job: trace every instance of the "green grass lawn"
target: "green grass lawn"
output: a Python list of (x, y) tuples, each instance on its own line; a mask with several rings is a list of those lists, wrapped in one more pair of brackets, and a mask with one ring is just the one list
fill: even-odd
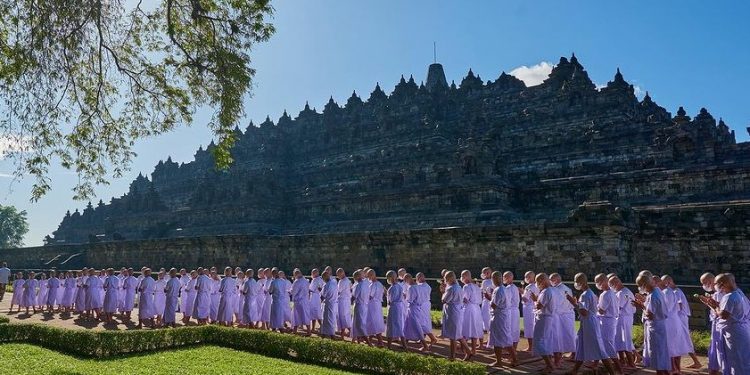
[(96, 374), (142, 374), (146, 373), (161, 374), (175, 373), (186, 374), (208, 373), (213, 374), (266, 374), (279, 372), (305, 374), (354, 374), (349, 372), (266, 357), (245, 352), (212, 346), (206, 346), (136, 355), (103, 360), (85, 359), (70, 356), (29, 344), (1, 344), (0, 351), (2, 374)]

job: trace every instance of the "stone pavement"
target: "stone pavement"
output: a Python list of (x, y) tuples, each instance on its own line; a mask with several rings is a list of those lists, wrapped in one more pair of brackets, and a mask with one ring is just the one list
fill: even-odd
[[(107, 330), (121, 330), (136, 329), (136, 322), (123, 322), (122, 319), (116, 318), (117, 324), (107, 325), (101, 322), (86, 321), (79, 319), (78, 314), (48, 314), (44, 313), (28, 314), (23, 310), (19, 313), (13, 312), (9, 314), (10, 295), (6, 294), (6, 298), (0, 303), (0, 314), (9, 317), (12, 323), (41, 323), (63, 328), (74, 329)], [(488, 368), (488, 374), (538, 374), (544, 366), (543, 361), (538, 357), (534, 357), (524, 351), (527, 347), (524, 338), (519, 345), (519, 356), (520, 366), (513, 368)], [(476, 362), (488, 365), (494, 361), (493, 354), (487, 350), (479, 350), (477, 354), (472, 360)], [(686, 367), (692, 362), (687, 358), (683, 358), (683, 374), (708, 374), (706, 367), (707, 359), (701, 355), (701, 360), (705, 367), (699, 370), (691, 370)], [(433, 355), (437, 356), (446, 357), (449, 351), (447, 341), (441, 339), (433, 346)], [(573, 363), (565, 360), (562, 367), (552, 374), (564, 374), (569, 372), (572, 367)], [(639, 368), (626, 371), (626, 374), (653, 374), (653, 371)], [(410, 348), (415, 351), (419, 345), (412, 343)], [(595, 373), (590, 369), (585, 369), (580, 373)], [(137, 307), (133, 312), (132, 316), (137, 318)], [(435, 334), (439, 336), (439, 330), (435, 330)], [(178, 319), (182, 316), (178, 312)], [(190, 324), (195, 325), (194, 321)]]

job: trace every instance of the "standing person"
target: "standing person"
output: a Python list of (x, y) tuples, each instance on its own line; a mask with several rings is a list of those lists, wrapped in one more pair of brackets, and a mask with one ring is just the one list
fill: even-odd
[(183, 292), (184, 310), (182, 311), (183, 315), (183, 324), (187, 325), (192, 317), (197, 295), (196, 286), (198, 276), (198, 271), (194, 270), (191, 270), (190, 275), (190, 280), (184, 285)]
[(295, 279), (292, 285), (292, 291), (291, 291), (293, 303), (293, 330), (296, 334), (298, 328), (303, 328), (306, 336), (310, 336), (312, 328), (311, 324), (312, 320), (312, 316), (310, 312), (310, 302), (309, 298), (310, 294), (310, 284), (299, 269), (295, 269), (293, 272), (293, 276)]
[(85, 283), (87, 278), (86, 273), (85, 267), (82, 271), (78, 271), (76, 281), (75, 305), (75, 309), (81, 317), (85, 317), (86, 313), (86, 292)]
[(505, 271), (502, 276), (507, 296), (509, 307), (511, 338), (513, 342), (513, 349), (515, 353), (520, 337), (520, 313), (521, 291), (514, 283), (514, 274), (509, 271)]
[(292, 295), (292, 283), (287, 278), (284, 271), (279, 270), (279, 278), (283, 283), (283, 290), (285, 298), (284, 321), (284, 326), (290, 328), (293, 326), (292, 315), (291, 299)]
[(621, 367), (624, 366), (631, 368), (635, 368), (634, 355), (635, 349), (632, 336), (633, 322), (633, 316), (635, 312), (635, 306), (631, 303), (635, 299), (633, 293), (627, 288), (623, 284), (618, 276), (611, 276), (608, 281), (611, 287), (616, 294), (619, 311), (616, 325), (615, 348), (619, 356)]
[(541, 373), (551, 373), (554, 369), (552, 359), (557, 346), (557, 338), (558, 332), (557, 323), (559, 319), (557, 311), (560, 305), (559, 299), (565, 298), (556, 289), (552, 288), (548, 276), (544, 273), (540, 273), (535, 276), (536, 285), (539, 291), (538, 295), (531, 293), (530, 297), (535, 304), (534, 309), (535, 318), (533, 334), (533, 346), (535, 355), (541, 356), (545, 363), (545, 367)]
[(309, 306), (310, 316), (312, 320), (311, 323), (311, 330), (315, 331), (317, 325), (321, 324), (323, 317), (323, 312), (321, 302), (321, 292), (325, 283), (319, 274), (319, 270), (316, 268), (311, 270), (311, 278), (309, 286)]
[(124, 313), (124, 306), (125, 296), (124, 281), (127, 276), (127, 269), (124, 267), (122, 267), (117, 276), (119, 280), (118, 297), (118, 307), (121, 317)]
[(678, 318), (678, 330), (680, 334), (680, 341), (676, 344), (681, 347), (681, 351), (687, 353), (691, 358), (693, 362), (688, 368), (699, 369), (703, 366), (695, 353), (694, 346), (691, 337), (689, 327), (689, 318), (691, 314), (691, 310), (686, 296), (682, 290), (677, 287), (672, 277), (665, 275), (662, 280), (666, 288), (670, 290), (674, 294), (676, 302), (676, 314)]
[(9, 313), (11, 313), (15, 304), (17, 307), (17, 312), (20, 313), (20, 309), (23, 302), (23, 295), (25, 290), (24, 285), (26, 281), (23, 277), (23, 272), (16, 272), (15, 279), (13, 283), (13, 293), (11, 299), (11, 303)]
[(114, 323), (113, 316), (118, 311), (119, 287), (120, 279), (116, 276), (114, 276), (114, 270), (111, 268), (106, 271), (107, 277), (103, 284), (103, 288), (105, 291), (103, 311), (104, 311), (104, 318), (105, 322), (110, 324)]
[(750, 357), (747, 352), (750, 347), (750, 304), (746, 295), (738, 288), (733, 275), (729, 273), (724, 273), (716, 276), (716, 286), (724, 295), (718, 305), (714, 304), (714, 311), (718, 317), (717, 327), (722, 334), (723, 342), (723, 359), (722, 363), (724, 374), (750, 374)]
[(534, 299), (538, 296), (540, 292), (535, 281), (535, 273), (532, 271), (527, 271), (524, 276), (525, 288), (524, 286), (521, 299), (523, 306), (523, 316), (524, 336), (527, 340), (528, 345), (527, 352), (533, 352), (534, 325), (536, 320), (534, 310), (535, 303)]
[(100, 290), (103, 290), (103, 284), (100, 278), (96, 274), (96, 270), (92, 268), (89, 271), (88, 277), (85, 284), (86, 294), (86, 300), (87, 310), (89, 310), (90, 317), (95, 320), (103, 320), (102, 315), (103, 299)]
[(465, 354), (464, 360), (467, 361), (472, 357), (472, 353), (466, 342), (462, 331), (463, 323), (463, 292), (457, 282), (455, 273), (452, 271), (446, 271), (444, 278), (445, 291), (442, 296), (441, 300), (443, 304), (443, 317), (442, 336), (450, 341), (450, 360), (455, 359), (456, 344), (460, 344)]
[[(421, 294), (426, 290), (420, 287), (408, 272), (404, 277), (404, 283), (410, 286), (406, 294), (406, 303), (407, 317), (403, 329), (403, 334), (406, 341), (418, 341), (422, 346), (420, 352), (429, 353), (431, 349), (431, 345), (426, 344), (425, 337), (428, 332), (425, 328), (423, 323), (424, 317), (423, 309), (424, 305), (420, 298)], [(431, 326), (429, 332), (431, 335)]]
[(260, 320), (260, 310), (258, 307), (258, 298), (262, 295), (259, 284), (254, 277), (254, 270), (249, 268), (245, 273), (245, 281), (241, 290), (241, 296), (244, 300), (242, 318), (243, 325), (249, 328), (256, 328)]
[(60, 302), (57, 298), (60, 287), (60, 280), (57, 276), (57, 272), (53, 269), (50, 273), (50, 277), (47, 282), (47, 297), (46, 304), (48, 313), (53, 313), (55, 305), (60, 306)]
[(468, 344), (470, 339), (471, 354), (476, 355), (477, 346), (479, 341), (483, 341), (484, 334), (481, 311), (481, 303), (484, 298), (480, 287), (476, 285), (472, 279), (470, 271), (464, 270), (461, 274), (461, 278), (463, 285), (462, 291), (464, 304), (462, 333)]
[(367, 325), (366, 331), (371, 340), (377, 339), (377, 346), (383, 347), (382, 337), (385, 330), (385, 326), (383, 312), (383, 302), (385, 290), (381, 282), (377, 280), (375, 270), (369, 269), (365, 274), (366, 279), (362, 280), (366, 285), (365, 289), (368, 291), (369, 297), (367, 304)]
[(124, 291), (124, 297), (122, 311), (124, 315), (123, 319), (130, 321), (135, 302), (135, 296), (138, 286), (138, 279), (134, 275), (132, 268), (127, 270), (123, 283), (122, 287)]
[(188, 284), (192, 279), (191, 274), (187, 273), (186, 269), (182, 268), (180, 271), (180, 275), (179, 278), (181, 286), (179, 310), (183, 315), (188, 311), (187, 306), (188, 300), (187, 296), (188, 288)]
[(663, 274), (662, 278), (655, 277), (655, 282), (663, 292), (668, 309), (667, 328), (672, 336), (668, 346), (672, 360), (673, 368), (673, 372), (681, 373), (681, 356), (689, 354), (690, 349), (685, 346), (686, 339), (690, 341), (689, 332), (684, 332), (681, 328), (681, 323), (678, 315), (679, 305), (679, 300), (674, 290), (669, 287), (669, 281), (671, 277)]
[(196, 319), (199, 325), (205, 325), (207, 322), (209, 317), (211, 302), (210, 297), (211, 285), (211, 281), (207, 274), (210, 270), (199, 267), (197, 271), (198, 275), (195, 284), (196, 295), (193, 310), (192, 317)]
[(320, 334), (322, 337), (335, 338), (338, 319), (338, 284), (333, 276), (331, 276), (330, 271), (327, 270), (323, 272), (321, 279), (324, 283), (323, 288), (321, 291), (321, 297), (323, 301), (323, 314), (320, 329)]
[[(242, 298), (240, 291), (245, 282), (245, 274), (239, 266), (234, 268), (234, 274), (236, 277), (235, 284), (235, 288), (233, 292), (233, 304), (235, 316), (235, 320), (241, 325), (243, 324), (243, 316), (242, 312), (244, 309), (244, 298)], [(216, 301), (218, 307), (218, 298)], [(217, 289), (218, 291), (218, 284)]]
[(265, 280), (263, 289), (264, 295), (264, 300), (262, 309), (263, 329), (271, 329), (270, 322), (271, 322), (272, 300), (273, 300), (270, 291), (271, 284), (274, 279), (272, 275), (272, 270), (269, 268), (265, 268), (263, 272), (265, 276), (264, 280)]
[[(402, 349), (407, 350), (406, 341), (404, 335), (404, 329), (403, 310), (405, 310), (403, 300), (403, 289), (401, 285), (397, 280), (397, 274), (393, 271), (387, 271), (386, 276), (387, 282), (390, 286), (387, 291), (388, 311), (386, 327), (386, 335), (388, 348), (391, 349), (392, 340), (395, 339), (401, 341)], [(406, 280), (401, 281), (406, 283)]]
[[(579, 273), (574, 276), (575, 288), (582, 292), (577, 301), (572, 295), (565, 296), (570, 304), (577, 306), (581, 324), (577, 334), (575, 354), (575, 364), (571, 374), (577, 374), (584, 361), (602, 361), (606, 368), (608, 373), (622, 373), (618, 370), (614, 372), (610, 359), (612, 355), (606, 348), (605, 342), (609, 337), (602, 333), (602, 328), (610, 325), (614, 326), (614, 318), (611, 323), (606, 315), (601, 314), (602, 310), (608, 314), (612, 309), (608, 306), (603, 306), (591, 289), (589, 288), (586, 275)], [(604, 303), (609, 305), (614, 294), (609, 293), (601, 295), (608, 300)], [(607, 279), (603, 273), (594, 278), (599, 288), (601, 278)], [(600, 322), (602, 317), (606, 317), (604, 323)], [(597, 318), (597, 310), (600, 314)]]
[(714, 308), (719, 305), (724, 295), (725, 294), (716, 288), (715, 279), (714, 273), (706, 272), (699, 278), (706, 295), (695, 295), (701, 302), (709, 308), (709, 317), (711, 324), (711, 339), (707, 355), (708, 359), (708, 369), (710, 375), (720, 375), (722, 371), (721, 362), (724, 357), (724, 350), (722, 332), (718, 330), (717, 324), (719, 317)]
[(352, 297), (352, 288), (351, 281), (347, 278), (344, 269), (340, 268), (335, 272), (338, 279), (337, 288), (338, 300), (337, 305), (338, 309), (337, 322), (337, 327), (339, 330), (340, 336), (342, 340), (349, 334), (351, 333), (352, 323), (352, 313), (351, 309)]
[(271, 271), (272, 278), (269, 289), (269, 293), (272, 299), (270, 317), (270, 329), (276, 331), (283, 332), (284, 330), (286, 310), (288, 309), (288, 295), (286, 291), (286, 284), (279, 276), (279, 270), (274, 267)]
[(163, 321), (165, 326), (176, 327), (176, 312), (178, 308), (178, 300), (180, 292), (182, 288), (181, 280), (177, 276), (177, 271), (175, 268), (171, 268), (169, 272), (170, 277), (164, 289), (165, 295), (166, 296), (163, 314)]
[[(503, 281), (500, 272), (496, 271), (491, 274), (490, 280), (493, 282), (494, 289), (492, 293), (485, 293), (485, 299), (490, 301), (491, 312), (491, 316), (488, 346), (493, 348), (497, 360), (489, 366), (492, 367), (503, 365), (502, 358), (503, 349), (507, 351), (511, 359), (510, 366), (514, 367), (518, 365), (513, 339), (511, 324), (512, 321), (510, 309), (515, 307), (508, 301), (510, 297), (505, 287), (502, 285)], [(517, 304), (514, 309), (518, 310)]]
[[(354, 309), (351, 332), (351, 337), (353, 342), (365, 342), (368, 346), (372, 346), (368, 333), (367, 328), (368, 319), (367, 315), (368, 311), (368, 303), (370, 298), (368, 282), (363, 277), (362, 270), (356, 270), (353, 275), (354, 281), (352, 296), (354, 300)], [(339, 307), (339, 311), (341, 312), (341, 307)]]
[(10, 269), (7, 267), (7, 263), (3, 261), (0, 267), (0, 302), (2, 302), (5, 294), (7, 284), (9, 283), (9, 280), (11, 273)]
[(165, 308), (166, 302), (166, 294), (165, 290), (169, 279), (169, 274), (168, 276), (163, 269), (159, 271), (154, 287), (154, 310), (156, 318), (156, 326), (163, 326), (163, 316)]
[(234, 291), (236, 287), (236, 281), (232, 276), (232, 271), (231, 267), (225, 267), (224, 272), (224, 276), (220, 281), (218, 292), (220, 298), (217, 310), (217, 319), (220, 325), (231, 326), (233, 321)]
[(644, 339), (643, 352), (643, 361), (645, 366), (655, 370), (658, 375), (668, 375), (673, 367), (668, 347), (668, 334), (666, 321), (669, 313), (664, 294), (659, 290), (650, 272), (646, 271), (642, 271), (636, 279), (636, 283), (640, 290), (647, 295), (644, 299), (641, 295), (638, 295), (633, 303), (638, 308), (643, 310)]
[[(493, 272), (490, 267), (484, 267), (481, 271), (481, 283), (480, 287), (482, 296), (486, 296), (488, 294), (492, 294), (494, 288), (491, 276)], [(491, 301), (486, 298), (482, 298), (481, 310), (483, 330), (485, 334), (490, 331), (491, 307)]]
[(26, 314), (29, 314), (30, 309), (33, 309), (33, 313), (37, 313), (36, 304), (37, 300), (36, 291), (39, 282), (35, 278), (35, 273), (32, 271), (30, 271), (26, 280), (23, 286), (24, 290), (21, 305), (22, 308), (23, 306), (26, 310)]
[[(218, 313), (221, 296), (220, 291), (221, 283), (222, 279), (220, 278), (215, 270), (210, 271), (210, 287), (211, 285), (210, 298), (211, 302), (209, 315), (211, 323), (217, 323), (219, 315)], [(232, 291), (232, 297), (234, 300), (238, 299), (236, 286)], [(241, 316), (240, 314), (238, 322), (241, 322)], [(238, 278), (239, 281), (239, 275)], [(230, 324), (231, 327), (231, 321)]]
[(58, 283), (59, 287), (58, 285), (57, 293), (56, 297), (57, 307), (56, 311), (61, 312), (63, 311), (62, 303), (65, 289), (64, 286), (66, 278), (66, 274), (64, 272), (60, 271), (57, 273)]
[(76, 279), (71, 271), (67, 271), (65, 281), (63, 286), (64, 290), (62, 300), (62, 305), (65, 312), (72, 312), (74, 304), (76, 293)]
[(35, 302), (35, 306), (38, 306), (40, 311), (44, 312), (47, 305), (48, 291), (48, 280), (46, 274), (42, 272), (39, 274), (40, 278), (38, 282), (38, 286), (39, 290), (38, 289), (37, 297)]
[(597, 301), (597, 306), (596, 315), (598, 318), (600, 326), (600, 336), (604, 345), (605, 354), (613, 361), (612, 367), (616, 373), (623, 373), (618, 359), (618, 354), (615, 348), (615, 341), (617, 320), (619, 316), (619, 307), (616, 295), (610, 288), (606, 274), (601, 273), (596, 275), (594, 280), (598, 289), (602, 291)]
[(139, 322), (136, 328), (142, 328), (144, 322), (149, 322), (150, 327), (154, 328), (154, 318), (156, 314), (154, 302), (154, 294), (155, 280), (151, 277), (151, 268), (145, 268), (142, 275), (143, 277), (139, 284), (138, 290), (139, 294)]
[[(410, 286), (409, 284), (405, 282), (405, 277), (407, 274), (407, 270), (404, 268), (398, 268), (397, 273), (396, 282), (401, 286), (404, 297), (403, 296), (403, 300)], [(407, 313), (406, 309), (402, 309), (402, 328), (405, 323), (406, 317), (407, 317)]]
[(432, 328), (432, 320), (431, 311), (432, 307), (431, 302), (431, 286), (427, 282), (424, 273), (420, 272), (416, 274), (416, 279), (418, 290), (418, 295), (415, 297), (422, 307), (422, 318), (420, 321), (422, 324), (422, 328), (425, 333), (430, 339), (430, 349), (437, 341), (437, 339), (433, 333)]
[(571, 358), (575, 358), (576, 342), (575, 319), (575, 306), (567, 301), (567, 296), (572, 296), (572, 291), (562, 282), (561, 277), (558, 273), (552, 273), (549, 278), (552, 286), (565, 298), (560, 299), (560, 306), (558, 306), (558, 316), (559, 320), (558, 325), (559, 330), (558, 337), (558, 346), (555, 352), (555, 362), (556, 366), (560, 366), (563, 353), (571, 353)]

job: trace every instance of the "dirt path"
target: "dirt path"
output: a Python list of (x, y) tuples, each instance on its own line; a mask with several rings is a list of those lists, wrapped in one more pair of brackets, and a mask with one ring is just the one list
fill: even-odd
[[(108, 330), (121, 330), (136, 329), (136, 323), (123, 321), (116, 317), (117, 325), (106, 325), (101, 322), (86, 321), (79, 319), (77, 314), (46, 314), (41, 313), (27, 314), (23, 311), (19, 313), (8, 313), (10, 298), (6, 298), (0, 304), (0, 314), (9, 317), (12, 323), (42, 323), (62, 328), (73, 329)], [(513, 368), (488, 368), (488, 374), (499, 374), (503, 373), (516, 374), (538, 374), (544, 366), (543, 361), (538, 357), (533, 357), (526, 351), (527, 345), (523, 338), (518, 346), (520, 366)], [(488, 365), (494, 361), (494, 357), (489, 350), (479, 350), (472, 360), (478, 363)], [(449, 353), (448, 341), (440, 339), (433, 347), (433, 355), (447, 357)], [(699, 370), (683, 370), (683, 374), (707, 374), (708, 372), (705, 366), (707, 359), (701, 355), (701, 360), (705, 367)], [(571, 370), (573, 363), (565, 360), (562, 367), (552, 374), (565, 374)], [(655, 372), (639, 368), (626, 371), (626, 374), (652, 374)], [(692, 363), (688, 358), (683, 358), (683, 368)], [(415, 351), (420, 346), (412, 342), (411, 349)], [(137, 318), (137, 307), (133, 312), (132, 316)], [(436, 337), (440, 334), (439, 330), (434, 330)], [(183, 315), (178, 313), (178, 319)], [(587, 373), (594, 373), (590, 369)]]

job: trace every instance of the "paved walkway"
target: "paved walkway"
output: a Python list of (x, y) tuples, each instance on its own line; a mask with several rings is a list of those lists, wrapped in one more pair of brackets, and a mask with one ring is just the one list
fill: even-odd
[[(41, 323), (63, 328), (74, 329), (107, 330), (121, 330), (136, 329), (136, 322), (124, 322), (116, 317), (117, 324), (107, 325), (101, 322), (86, 321), (79, 319), (78, 314), (48, 314), (44, 313), (28, 314), (23, 311), (19, 313), (8, 313), (10, 298), (6, 293), (6, 298), (0, 304), (0, 314), (9, 317), (12, 323)], [(513, 368), (488, 368), (488, 374), (499, 374), (503, 373), (514, 374), (538, 374), (544, 366), (543, 361), (537, 357), (533, 357), (525, 351), (527, 347), (524, 338), (519, 345), (519, 356), (520, 366)], [(494, 355), (489, 350), (480, 350), (472, 360), (476, 362), (488, 365), (494, 361)], [(447, 357), (449, 351), (446, 339), (440, 341), (432, 348), (435, 356)], [(683, 374), (708, 374), (706, 367), (707, 360), (704, 356), (700, 358), (705, 367), (699, 370), (683, 370)], [(572, 367), (573, 363), (565, 360), (562, 367), (552, 374), (566, 374)], [(655, 372), (639, 368), (627, 370), (626, 374), (652, 374)], [(692, 363), (688, 358), (683, 358), (683, 368)], [(415, 351), (420, 345), (411, 343), (411, 349)], [(137, 308), (133, 311), (132, 316), (137, 318)], [(589, 369), (581, 373), (595, 373)], [(439, 330), (435, 330), (435, 334), (439, 336)], [(182, 316), (178, 312), (178, 319)]]

